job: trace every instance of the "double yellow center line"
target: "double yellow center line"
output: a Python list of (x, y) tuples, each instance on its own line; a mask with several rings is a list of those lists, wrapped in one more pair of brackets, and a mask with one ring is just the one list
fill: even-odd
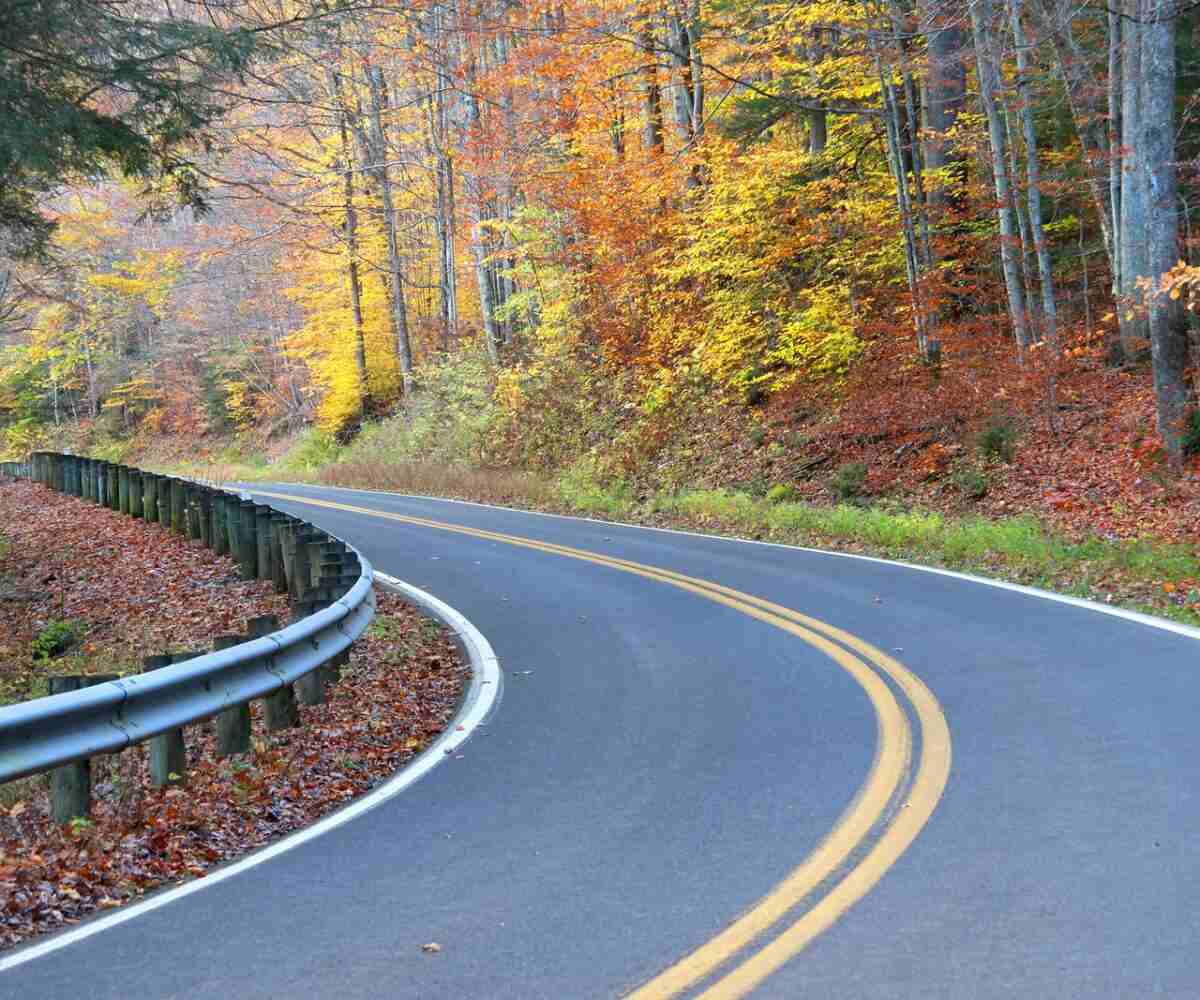
[[(701, 1000), (731, 1000), (745, 996), (834, 922), (869, 891), (912, 843), (935, 809), (949, 777), (952, 738), (937, 699), (915, 674), (889, 655), (845, 631), (778, 604), (711, 582), (666, 569), (528, 538), (309, 497), (256, 491), (256, 495), (380, 518), (541, 551), (613, 568), (680, 588), (786, 631), (827, 655), (851, 675), (870, 699), (877, 719), (878, 743), (874, 763), (854, 801), (815, 850), (752, 908), (704, 944), (629, 994), (626, 1000), (671, 1000), (690, 991)], [(915, 776), (912, 772), (913, 735), (909, 715), (895, 694), (899, 692), (919, 727), (920, 751)], [(856, 850), (863, 856), (847, 870), (842, 870)]]

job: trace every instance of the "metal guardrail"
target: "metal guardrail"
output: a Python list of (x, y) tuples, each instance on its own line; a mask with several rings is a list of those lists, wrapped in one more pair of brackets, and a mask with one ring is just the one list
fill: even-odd
[[(224, 490), (76, 456), (36, 453), (27, 462), (0, 462), (0, 475), (37, 480), (55, 489), (160, 523), (237, 557), (242, 576), (273, 580), (277, 590), (290, 592), (296, 621), (274, 633), (144, 673), (0, 708), (0, 783), (86, 760), (93, 755), (115, 753), (153, 737), (165, 738), (185, 725), (235, 710), (255, 699), (292, 695), (290, 686), (341, 660), (351, 643), (365, 631), (374, 614), (373, 573), (369, 562), (356, 550), (303, 521)], [(301, 700), (322, 701), (325, 677)]]

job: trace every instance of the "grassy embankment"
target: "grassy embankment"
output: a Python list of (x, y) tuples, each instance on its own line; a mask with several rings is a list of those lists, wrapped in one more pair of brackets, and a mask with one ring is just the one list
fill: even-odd
[(901, 501), (843, 501), (825, 505), (796, 502), (775, 489), (765, 497), (727, 489), (678, 489), (661, 491), (599, 476), (590, 462), (579, 462), (557, 475), (476, 467), (459, 455), (431, 452), (398, 420), (378, 425), (345, 448), (309, 432), (276, 461), (223, 462), (188, 466), (183, 471), (220, 481), (301, 481), (449, 497), (658, 526), (672, 527), (891, 558), (978, 574), (1125, 607), (1200, 626), (1200, 555), (1194, 547), (1150, 538), (1121, 539), (1082, 532), (1069, 537), (1026, 514), (1000, 518), (948, 514), (904, 505)]

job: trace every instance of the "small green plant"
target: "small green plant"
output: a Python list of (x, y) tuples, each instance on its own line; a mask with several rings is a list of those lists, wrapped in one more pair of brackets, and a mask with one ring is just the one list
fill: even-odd
[(1200, 456), (1200, 407), (1191, 412), (1185, 424), (1182, 439), (1182, 448), (1185, 455), (1192, 456)]
[(993, 417), (979, 434), (977, 443), (980, 454), (986, 458), (998, 459), (1010, 464), (1014, 458), (1018, 431), (1015, 422), (1009, 417)]
[(767, 434), (765, 428), (760, 425), (756, 425), (749, 430), (748, 436), (752, 444), (756, 447), (760, 446), (765, 442)]
[(795, 488), (792, 484), (784, 483), (779, 483), (770, 487), (766, 494), (766, 498), (770, 503), (775, 504), (793, 501), (797, 498), (797, 492)]
[(368, 628), (368, 636), (388, 641), (400, 640), (404, 635), (403, 626), (399, 619), (385, 615), (377, 615)]
[(60, 655), (65, 652), (78, 641), (81, 631), (75, 623), (62, 620), (52, 620), (43, 627), (31, 643), (31, 650), (35, 660), (44, 661)]
[(81, 834), (94, 827), (94, 822), (87, 817), (78, 816), (71, 819), (68, 824), (70, 834), (74, 836), (80, 836)]
[(835, 471), (830, 480), (830, 487), (834, 494), (841, 500), (852, 500), (861, 496), (864, 490), (868, 471), (865, 463), (859, 462), (853, 462), (842, 465)]
[(984, 471), (974, 466), (964, 466), (955, 470), (952, 476), (952, 481), (962, 494), (971, 499), (980, 499), (986, 495), (988, 488), (988, 477)]

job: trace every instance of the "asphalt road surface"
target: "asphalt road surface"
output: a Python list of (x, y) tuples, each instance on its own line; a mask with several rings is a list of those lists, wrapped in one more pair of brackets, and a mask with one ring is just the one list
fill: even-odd
[(504, 672), (503, 698), (465, 746), (406, 792), (349, 823), (241, 874), (1, 973), (0, 998), (616, 998), (1128, 998), (1200, 996), (1200, 644), (1194, 636), (1023, 593), (898, 566), (793, 549), (367, 492), (280, 485), (255, 488), (362, 549), (377, 569), (421, 587), (458, 609), (490, 639)]

